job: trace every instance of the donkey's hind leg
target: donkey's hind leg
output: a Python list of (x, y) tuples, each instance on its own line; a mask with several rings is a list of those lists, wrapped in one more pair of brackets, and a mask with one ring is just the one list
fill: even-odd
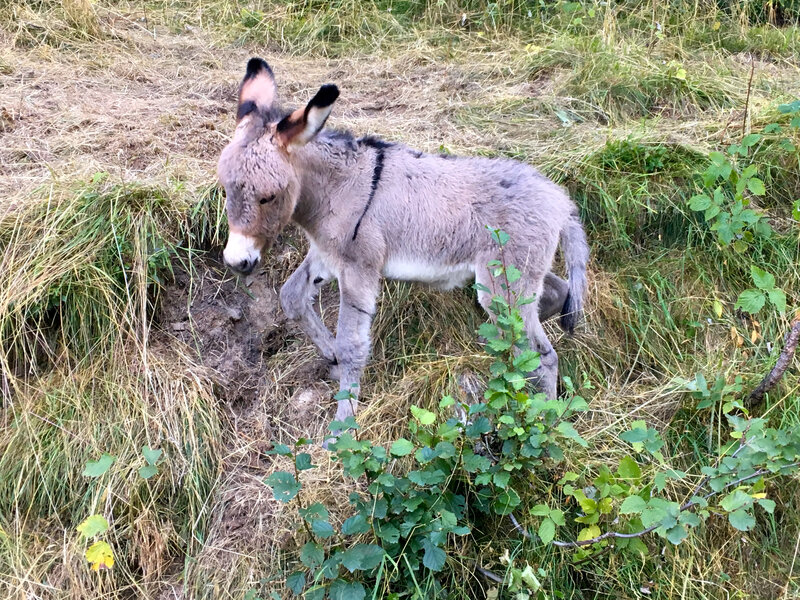
[[(540, 366), (529, 375), (530, 380), (550, 399), (556, 399), (556, 387), (558, 376), (558, 357), (545, 333), (540, 320), (539, 298), (542, 293), (543, 282), (539, 281), (538, 286), (534, 286), (534, 291), (523, 293), (520, 297), (535, 296), (534, 301), (518, 308), (525, 324), (526, 334), (532, 349), (540, 354)], [(476, 276), (476, 282), (495, 292), (478, 291), (478, 300), (493, 321), (496, 317), (491, 310), (491, 299), (494, 294), (500, 293), (487, 268), (477, 269)]]

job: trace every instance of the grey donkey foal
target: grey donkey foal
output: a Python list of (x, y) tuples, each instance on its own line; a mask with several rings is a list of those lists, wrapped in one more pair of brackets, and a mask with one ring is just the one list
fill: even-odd
[[(513, 160), (430, 155), (371, 137), (356, 139), (346, 133), (322, 129), (340, 92), (335, 85), (323, 85), (306, 107), (287, 114), (276, 106), (277, 87), (270, 67), (260, 58), (251, 59), (240, 87), (236, 131), (219, 159), (218, 176), (226, 191), (230, 235), (223, 256), (228, 267), (245, 275), (253, 270), (263, 251), (292, 220), (309, 239), (309, 253), (279, 292), (284, 313), (299, 324), (338, 373), (340, 388), (357, 395), (359, 381), (370, 351), (370, 330), (382, 278), (423, 282), (448, 290), (473, 280), (495, 290), (487, 263), (498, 258), (499, 250), (485, 226), (502, 229), (510, 235), (504, 254), (522, 273), (514, 291), (537, 300), (520, 308), (530, 343), (541, 355), (541, 364), (532, 377), (550, 399), (556, 396), (558, 358), (540, 322), (560, 312), (562, 328), (571, 332), (579, 316), (586, 288), (587, 242), (576, 208), (565, 191), (531, 167)], [(326, 328), (313, 306), (320, 289), (334, 277), (339, 281), (340, 305), (336, 337)], [(568, 283), (549, 272), (559, 241), (566, 261)], [(356, 413), (356, 400), (339, 400), (336, 417), (340, 421)], [(478, 300), (488, 312), (492, 293), (479, 290)]]

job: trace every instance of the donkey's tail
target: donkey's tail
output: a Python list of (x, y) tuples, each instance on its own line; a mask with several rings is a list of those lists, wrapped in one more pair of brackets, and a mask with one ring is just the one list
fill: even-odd
[(565, 259), (568, 279), (568, 292), (561, 312), (560, 325), (566, 331), (572, 334), (582, 312), (583, 302), (587, 287), (587, 279), (586, 274), (589, 257), (589, 247), (583, 227), (577, 214), (572, 215), (566, 225), (562, 230), (560, 239), (562, 251)]

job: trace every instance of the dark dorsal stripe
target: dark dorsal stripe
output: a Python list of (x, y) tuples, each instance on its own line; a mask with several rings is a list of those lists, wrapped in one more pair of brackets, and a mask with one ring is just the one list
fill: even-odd
[(372, 202), (382, 173), (384, 160), (384, 148), (379, 146), (376, 150), (376, 156), (369, 195), (364, 209), (356, 224), (352, 238), (352, 240), (356, 240), (360, 225)]

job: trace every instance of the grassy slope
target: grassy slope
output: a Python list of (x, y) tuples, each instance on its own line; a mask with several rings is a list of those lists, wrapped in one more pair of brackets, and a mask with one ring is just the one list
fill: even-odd
[[(290, 525), (259, 483), (263, 470), (252, 468), (267, 435), (287, 439), (298, 434), (290, 413), (277, 412), (268, 429), (256, 429), (257, 417), (231, 413), (218, 399), (212, 377), (196, 354), (150, 325), (167, 261), (177, 247), (218, 250), (221, 239), (218, 198), (210, 192), (215, 157), (231, 128), (230, 106), (241, 66), (252, 51), (274, 62), (285, 95), (298, 103), (321, 81), (336, 80), (344, 91), (334, 123), (434, 151), (510, 155), (529, 161), (565, 184), (579, 201), (593, 246), (592, 284), (586, 325), (577, 337), (556, 341), (565, 374), (588, 377), (595, 388), (581, 430), (598, 443), (595, 456), (573, 458), (580, 469), (615, 463), (627, 449), (612, 436), (638, 417), (666, 428), (676, 468), (695, 468), (710, 461), (719, 420), (693, 410), (675, 380), (695, 373), (743, 375), (749, 388), (769, 367), (787, 319), (772, 313), (755, 323), (741, 320), (732, 309), (737, 293), (749, 285), (747, 266), (753, 260), (770, 268), (795, 304), (800, 286), (797, 226), (788, 220), (788, 205), (798, 194), (797, 164), (764, 147), (758, 160), (769, 191), (763, 203), (782, 234), (743, 257), (721, 248), (684, 206), (706, 153), (738, 138), (747, 94), (752, 51), (755, 67), (746, 129), (772, 121), (777, 103), (798, 96), (796, 28), (742, 27), (739, 15), (674, 11), (655, 2), (627, 12), (616, 8), (566, 15), (557, 11), (528, 20), (515, 3), (494, 14), (474, 2), (466, 12), (445, 1), (425, 10), (412, 3), (259, 4), (172, 2), (141, 6), (99, 5), (93, 14), (75, 0), (61, 8), (53, 3), (13, 3), (0, 7), (4, 50), (0, 50), (2, 161), (11, 175), (0, 182), (4, 202), (0, 214), (0, 316), (3, 404), (0, 464), (0, 589), (10, 597), (242, 597), (248, 589), (271, 590), (284, 552), (292, 552)], [(796, 593), (797, 485), (791, 483), (768, 491), (784, 508), (745, 537), (714, 519), (698, 536), (649, 565), (619, 564), (613, 556), (572, 571), (566, 556), (521, 545), (513, 531), (488, 532), (463, 554), (479, 554), (486, 568), (501, 569), (495, 560), (506, 547), (549, 571), (548, 584), (569, 597), (637, 597), (646, 586), (654, 597), (789, 597)], [(401, 431), (409, 403), (434, 403), (464, 369), (484, 365), (472, 333), (482, 318), (466, 292), (446, 296), (399, 284), (387, 284), (377, 321), (364, 420), (370, 436), (387, 440)], [(109, 516), (117, 562), (111, 573), (89, 573), (73, 527), (94, 511)], [(302, 337), (267, 361), (275, 385), (254, 412), (269, 413), (292, 396), (297, 385), (292, 371), (314, 354)], [(765, 407), (776, 422), (797, 422), (799, 378), (790, 372)], [(156, 480), (138, 479), (142, 444), (161, 447), (167, 458)], [(110, 473), (96, 481), (80, 476), (85, 462), (105, 451), (118, 457)], [(464, 596), (475, 596), (483, 586), (468, 560), (454, 568)], [(329, 501), (343, 485), (320, 478), (309, 492)], [(721, 318), (712, 311), (714, 299), (724, 304)], [(278, 285), (290, 264), (273, 274)]]

